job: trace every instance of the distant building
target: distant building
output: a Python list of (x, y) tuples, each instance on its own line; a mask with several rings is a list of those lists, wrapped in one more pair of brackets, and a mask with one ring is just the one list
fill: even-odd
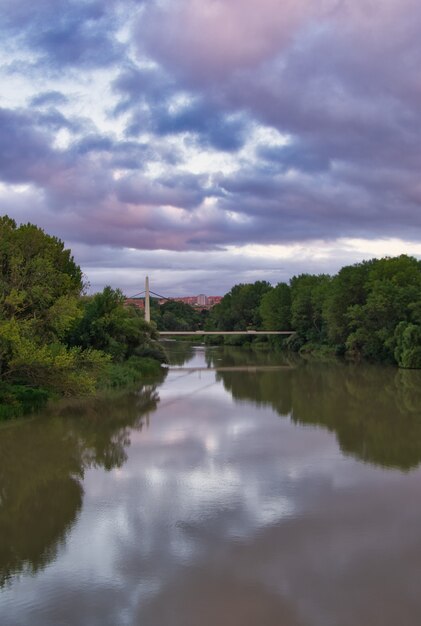
[(197, 306), (197, 296), (187, 296), (183, 297), (176, 297), (170, 299), (172, 300), (193, 306)]
[(145, 307), (144, 298), (126, 298), (124, 304), (127, 306), (131, 305), (143, 310), (144, 310)]
[[(211, 308), (222, 300), (222, 296), (207, 296), (204, 294), (200, 294), (197, 296), (191, 296), (177, 297), (166, 299), (159, 299), (157, 304), (162, 305), (170, 301), (182, 302), (196, 308), (205, 309)], [(139, 298), (125, 298), (125, 306), (133, 305), (140, 309), (144, 310), (145, 306), (144, 297)]]
[(223, 296), (207, 296), (204, 294), (200, 294), (197, 296), (190, 296), (171, 298), (173, 300), (187, 304), (196, 308), (205, 309), (212, 308), (215, 304), (219, 304)]
[(221, 302), (222, 298), (222, 296), (208, 296), (207, 299), (207, 303), (209, 307), (212, 307)]

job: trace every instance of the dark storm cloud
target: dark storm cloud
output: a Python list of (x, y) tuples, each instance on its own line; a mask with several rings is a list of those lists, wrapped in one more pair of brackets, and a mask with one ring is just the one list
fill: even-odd
[(3, 19), (0, 31), (5, 39), (9, 38), (20, 47), (25, 48), (38, 55), (38, 63), (59, 71), (67, 67), (82, 67), (87, 68), (107, 66), (123, 58), (124, 48), (114, 37), (118, 22), (115, 17), (114, 8), (117, 3), (113, 0), (102, 1), (98, 0), (38, 0), (34, 2), (27, 0), (4, 0), (2, 8)]

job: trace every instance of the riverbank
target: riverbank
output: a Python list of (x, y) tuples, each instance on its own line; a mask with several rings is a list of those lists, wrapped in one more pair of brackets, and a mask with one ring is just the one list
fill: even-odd
[[(160, 378), (163, 369), (160, 361), (149, 357), (130, 357), (127, 361), (120, 363), (107, 363), (98, 379), (95, 391), (90, 394), (83, 394), (87, 397), (98, 397), (117, 390), (129, 391), (143, 382)], [(48, 388), (34, 387), (24, 385), (0, 383), (0, 422), (25, 416), (42, 410), (48, 402), (61, 400), (62, 395)]]

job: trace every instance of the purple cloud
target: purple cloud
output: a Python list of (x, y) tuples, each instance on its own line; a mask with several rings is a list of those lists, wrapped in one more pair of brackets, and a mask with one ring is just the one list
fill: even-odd
[(107, 66), (122, 59), (123, 47), (114, 36), (118, 25), (115, 18), (114, 9), (117, 3), (113, 0), (105, 3), (100, 0), (40, 0), (35, 3), (28, 0), (6, 0), (2, 9), (4, 17), (1, 30), (4, 36), (13, 37), (20, 46), (26, 48), (39, 55), (39, 62), (43, 65), (57, 70), (67, 67), (82, 67), (86, 68)]
[(34, 198), (26, 212), (10, 191), (4, 194), (13, 210), (71, 242), (119, 248), (158, 249), (178, 251), (217, 250), (225, 246), (285, 243), (355, 237), (370, 239), (393, 236), (419, 241), (421, 234), (419, 170), (421, 166), (421, 91), (418, 76), (421, 48), (417, 29), (421, 8), (414, 0), (386, 0), (373, 11), (361, 0), (285, 0), (263, 0), (257, 5), (254, 0), (174, 0), (164, 3), (129, 0), (38, 0), (6, 0), (0, 30), (6, 53), (3, 85), (15, 80), (0, 105), (0, 180), (6, 187), (25, 184)]

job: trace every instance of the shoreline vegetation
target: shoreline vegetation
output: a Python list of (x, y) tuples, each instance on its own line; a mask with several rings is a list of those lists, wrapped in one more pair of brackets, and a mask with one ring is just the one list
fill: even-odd
[[(421, 261), (406, 255), (366, 261), (343, 267), (335, 276), (304, 274), (293, 277), (289, 283), (282, 282), (273, 288), (267, 281), (235, 285), (211, 311), (205, 326), (209, 330), (237, 330), (244, 329), (267, 330), (295, 330), (294, 334), (286, 338), (268, 337), (268, 345), (296, 352), (305, 357), (314, 356), (325, 358), (336, 356), (355, 361), (362, 360), (393, 365), (406, 369), (421, 369)], [(247, 337), (231, 337), (222, 341), (237, 346), (251, 340)], [(254, 342), (263, 340), (255, 338)]]
[(154, 326), (146, 323), (141, 312), (134, 307), (125, 306), (123, 292), (106, 286), (102, 292), (87, 297), (81, 269), (59, 239), (48, 235), (40, 228), (31, 224), (17, 225), (15, 221), (6, 216), (0, 218), (0, 420), (14, 418), (40, 409), (51, 399), (68, 396), (90, 396), (109, 390), (131, 386), (142, 380), (158, 374), (166, 357)]
[(87, 296), (82, 271), (62, 242), (33, 224), (17, 225), (15, 221), (6, 216), (0, 218), (0, 421), (41, 409), (51, 399), (75, 396), (90, 396), (130, 387), (158, 377), (166, 360), (165, 352), (159, 341), (159, 330), (295, 330), (289, 338), (237, 336), (205, 338), (208, 344), (240, 345), (295, 352), (306, 358), (330, 359), (334, 357), (383, 363), (409, 369), (421, 369), (421, 262), (410, 256), (376, 259), (344, 267), (335, 276), (302, 274), (273, 287), (266, 281), (235, 285), (211, 311), (201, 311), (181, 302), (169, 301), (159, 307), (157, 301), (151, 300), (152, 324), (147, 324), (139, 308), (126, 305), (123, 293), (108, 286), (101, 292)]

